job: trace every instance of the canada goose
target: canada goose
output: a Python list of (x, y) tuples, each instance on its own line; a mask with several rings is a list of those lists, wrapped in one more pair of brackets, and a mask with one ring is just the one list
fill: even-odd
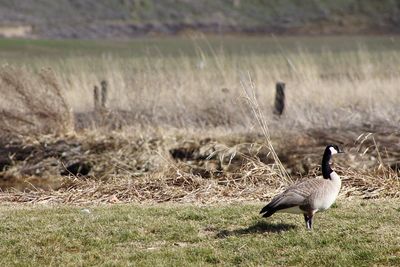
[(326, 210), (333, 204), (337, 197), (341, 187), (341, 180), (337, 173), (332, 170), (329, 163), (332, 155), (339, 153), (344, 153), (335, 145), (328, 145), (323, 155), (321, 168), (324, 179), (309, 179), (289, 187), (283, 192), (275, 196), (260, 212), (264, 217), (268, 217), (277, 212), (281, 212), (303, 214), (308, 229), (312, 229), (312, 220), (313, 216), (316, 212)]

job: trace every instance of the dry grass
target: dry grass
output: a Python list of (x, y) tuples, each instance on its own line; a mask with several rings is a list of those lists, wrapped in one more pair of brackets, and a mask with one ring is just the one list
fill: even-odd
[[(24, 67), (5, 66), (0, 69), (1, 92), (5, 97), (1, 102), (2, 133), (25, 134), (15, 140), (16, 146), (6, 140), (4, 159), (8, 164), (0, 175), (4, 188), (30, 189), (23, 192), (11, 190), (0, 195), (3, 201), (81, 203), (91, 202), (168, 201), (197, 201), (210, 202), (234, 199), (266, 199), (293, 181), (308, 175), (319, 174), (318, 167), (322, 149), (328, 143), (337, 143), (349, 151), (348, 156), (339, 162), (339, 168), (344, 181), (343, 195), (357, 195), (367, 198), (385, 196), (398, 197), (399, 185), (398, 122), (400, 94), (398, 93), (400, 53), (395, 50), (370, 51), (360, 48), (345, 52), (324, 51), (316, 53), (301, 49), (261, 56), (257, 54), (230, 54), (210, 46), (207, 51), (196, 48), (195, 56), (168, 57), (161, 54), (132, 59), (107, 56), (100, 58), (70, 58), (51, 64), (52, 70), (38, 71)], [(279, 121), (273, 116), (272, 109), (275, 82), (282, 80), (287, 84), (287, 110)], [(108, 109), (94, 115), (93, 89), (103, 79), (110, 85)], [(90, 162), (93, 166), (89, 177), (64, 177), (59, 174), (68, 164), (79, 161)], [(184, 154), (183, 158), (174, 157), (173, 150)], [(18, 146), (27, 153), (18, 158)], [(96, 123), (99, 115), (102, 123)]]
[[(249, 177), (236, 178), (230, 174), (220, 180), (212, 179), (205, 179), (199, 176), (183, 173), (179, 170), (155, 174), (136, 179), (113, 179), (106, 181), (87, 180), (78, 179), (66, 180), (64, 185), (57, 190), (45, 190), (41, 189), (24, 191), (8, 191), (0, 194), (0, 201), (5, 202), (77, 204), (121, 203), (138, 202), (167, 202), (174, 201), (188, 203), (226, 203), (240, 201), (263, 200), (265, 201), (284, 188), (275, 175), (264, 168), (255, 168), (251, 170), (242, 169)], [(372, 172), (362, 172), (351, 170), (341, 171), (343, 185), (340, 198), (347, 197), (359, 197), (365, 199), (387, 197), (400, 198), (399, 190), (400, 186), (398, 174), (388, 171), (384, 173), (380, 171)]]
[[(246, 102), (242, 98), (242, 83), (246, 81), (250, 72), (256, 90), (255, 94), (268, 124), (274, 126), (274, 131), (282, 130), (286, 131), (317, 127), (322, 128), (341, 127), (351, 125), (358, 126), (367, 123), (372, 124), (378, 121), (394, 126), (398, 124), (399, 96), (396, 86), (399, 75), (396, 65), (400, 62), (400, 57), (397, 53), (390, 51), (374, 55), (362, 50), (351, 53), (333, 55), (329, 53), (316, 55), (306, 52), (301, 52), (288, 55), (292, 64), (287, 67), (285, 57), (279, 55), (262, 57), (250, 55), (245, 57), (225, 55), (223, 51), (217, 52), (211, 57), (149, 58), (132, 61), (123, 61), (112, 58), (96, 61), (103, 68), (98, 72), (91, 72), (91, 67), (86, 62), (76, 61), (84, 75), (70, 74), (63, 78), (68, 86), (67, 98), (73, 109), (77, 111), (92, 110), (92, 86), (104, 78), (110, 83), (110, 107), (133, 113), (124, 123), (133, 125), (172, 126), (182, 128), (206, 128), (218, 126), (228, 130), (236, 131), (256, 127)], [(287, 83), (287, 108), (283, 122), (276, 124), (271, 112), (272, 108), (275, 83), (281, 80)], [(82, 91), (82, 84), (87, 87)]]
[[(116, 134), (108, 136), (93, 135), (72, 136), (63, 143), (61, 138), (48, 137), (37, 141), (39, 148), (46, 144), (49, 151), (57, 151), (56, 147), (60, 144), (70, 144), (74, 149), (79, 148), (85, 160), (91, 162), (93, 168), (89, 176), (61, 176), (59, 171), (65, 158), (59, 158), (57, 166), (50, 167), (45, 155), (37, 148), (32, 148), (32, 154), (36, 155), (39, 166), (35, 165), (29, 155), (24, 162), (17, 162), (2, 174), (19, 178), (16, 184), (6, 187), (3, 181), (2, 187), (9, 188), (0, 194), (0, 201), (7, 202), (49, 203), (79, 204), (100, 203), (149, 202), (166, 202), (171, 201), (208, 203), (238, 201), (266, 200), (288, 185), (288, 181), (281, 176), (263, 136), (231, 137), (223, 136), (213, 139), (184, 135), (181, 140), (176, 138), (181, 133), (173, 131), (168, 134), (164, 131), (162, 136), (151, 136), (137, 139), (134, 135)], [(341, 197), (354, 196), (364, 198), (399, 197), (400, 187), (399, 173), (390, 166), (387, 156), (397, 157), (397, 151), (387, 151), (380, 161), (377, 155), (379, 148), (370, 146), (377, 142), (383, 146), (388, 139), (391, 145), (391, 138), (376, 135), (373, 140), (371, 135), (365, 139), (361, 138), (357, 144), (345, 146), (346, 156), (336, 157), (334, 169), (342, 176), (343, 182)], [(303, 136), (285, 136), (282, 141), (290, 137), (293, 143), (276, 143), (280, 140), (273, 137), (274, 146), (285, 167), (291, 172), (291, 179), (298, 180), (305, 176), (320, 176), (319, 163), (324, 144), (337, 135), (325, 136), (315, 134), (307, 139)], [(53, 189), (44, 186), (53, 181)], [(22, 191), (11, 189), (18, 186)], [(248, 143), (245, 139), (250, 139), (253, 143)], [(81, 158), (77, 154), (71, 158)], [(64, 148), (67, 153), (69, 148)]]
[(2, 96), (0, 114), (0, 133), (17, 134), (28, 134), (65, 133), (71, 129), (72, 121), (72, 115), (64, 95), (65, 89), (61, 88), (60, 82), (54, 72), (49, 69), (44, 69), (39, 72), (34, 72), (26, 69), (9, 66), (2, 66), (0, 69), (0, 93)]
[[(117, 115), (111, 118), (121, 121), (122, 126), (130, 125), (146, 127), (159, 127), (200, 128), (220, 127), (224, 131), (238, 131), (256, 127), (256, 121), (252, 119), (249, 107), (243, 97), (242, 83), (247, 83), (249, 73), (251, 75), (256, 97), (266, 121), (274, 131), (296, 131), (303, 129), (357, 126), (382, 122), (390, 126), (398, 126), (399, 100), (400, 96), (396, 87), (398, 83), (400, 55), (397, 50), (385, 49), (370, 50), (361, 46), (346, 51), (316, 50), (305, 47), (286, 49), (282, 48), (273, 54), (244, 53), (238, 49), (237, 53), (228, 53), (222, 48), (198, 46), (194, 40), (191, 55), (183, 54), (176, 56), (163, 55), (162, 51), (156, 50), (142, 57), (123, 58), (113, 55), (69, 57), (62, 60), (34, 60), (28, 69), (46, 67), (51, 67), (53, 71), (47, 75), (59, 89), (53, 92), (62, 92), (68, 105), (74, 113), (89, 112), (94, 110), (93, 95), (93, 87), (103, 80), (107, 81), (110, 89), (108, 105)], [(284, 81), (287, 85), (287, 108), (284, 119), (280, 123), (275, 123), (272, 111), (274, 89), (276, 81)], [(29, 71), (19, 75), (13, 67), (15, 80), (24, 79), (25, 93), (38, 94), (35, 88), (46, 87), (49, 83), (39, 81), (36, 73)], [(92, 126), (89, 116), (86, 126)], [(56, 107), (67, 107), (62, 102)], [(274, 46), (280, 47), (280, 40)], [(55, 103), (60, 99), (55, 95)]]

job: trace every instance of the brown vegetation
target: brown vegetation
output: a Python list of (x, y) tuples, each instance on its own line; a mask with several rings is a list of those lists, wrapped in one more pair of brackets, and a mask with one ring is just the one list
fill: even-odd
[[(89, 134), (66, 137), (58, 137), (50, 136), (37, 140), (33, 146), (18, 144), (28, 154), (20, 156), (21, 150), (15, 153), (16, 158), (2, 174), (1, 188), (12, 190), (2, 194), (2, 200), (27, 202), (46, 201), (68, 203), (146, 201), (191, 201), (210, 202), (239, 199), (250, 200), (267, 198), (286, 185), (286, 181), (281, 178), (262, 136), (247, 136), (208, 138), (194, 136), (175, 139), (180, 134), (175, 132), (165, 133), (161, 136), (142, 138), (117, 134), (109, 135)], [(283, 139), (292, 140), (286, 143), (281, 139), (274, 139), (274, 146), (282, 163), (291, 174), (292, 179), (296, 180), (308, 175), (318, 175), (320, 158), (324, 144), (331, 142), (345, 142), (346, 156), (335, 159), (335, 167), (343, 177), (344, 185), (342, 196), (361, 196), (365, 198), (389, 196), (398, 197), (400, 184), (397, 163), (389, 160), (398, 159), (398, 148), (394, 147), (380, 156), (377, 144), (390, 147), (399, 136), (376, 134), (368, 137), (362, 136), (356, 144), (349, 143), (358, 138), (353, 135), (339, 136), (335, 133), (328, 135), (315, 131), (308, 135), (300, 136), (286, 135)], [(65, 168), (76, 162), (89, 165), (91, 169), (89, 175), (66, 173)], [(30, 189), (24, 192), (18, 192), (10, 188)]]
[(0, 68), (0, 93), (2, 96), (1, 104), (0, 129), (1, 133), (18, 134), (27, 134), (66, 133), (70, 128), (72, 120), (70, 109), (63, 94), (65, 90), (61, 88), (60, 83), (53, 72), (49, 69), (44, 69), (37, 73), (33, 73), (25, 69), (8, 66), (4, 66)]
[[(399, 165), (398, 96), (396, 85), (398, 81), (398, 69), (393, 67), (400, 61), (398, 53), (370, 54), (362, 50), (344, 55), (323, 54), (324, 59), (305, 53), (285, 56), (286, 62), (272, 56), (262, 59), (255, 56), (231, 57), (213, 50), (211, 58), (199, 50), (199, 59), (187, 58), (147, 58), (132, 62), (108, 60), (104, 71), (89, 72), (90, 65), (76, 58), (62, 70), (56, 64), (53, 70), (36, 71), (18, 67), (5, 66), (0, 69), (1, 114), (0, 187), (5, 191), (0, 197), (3, 201), (80, 203), (91, 202), (164, 201), (191, 201), (210, 202), (233, 199), (265, 199), (291, 182), (309, 175), (318, 175), (320, 159), (324, 145), (335, 142), (347, 152), (346, 157), (334, 159), (344, 182), (343, 196), (381, 197), (386, 196), (399, 197)], [(273, 115), (273, 98), (275, 82), (283, 78), (286, 83), (287, 106), (285, 111), (279, 119)], [(100, 109), (94, 107), (93, 86), (105, 78), (109, 84), (109, 103)]]

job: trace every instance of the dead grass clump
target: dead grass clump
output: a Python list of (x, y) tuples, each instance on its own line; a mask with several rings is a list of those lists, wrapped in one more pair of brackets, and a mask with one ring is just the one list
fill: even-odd
[[(186, 202), (209, 202), (248, 200), (266, 200), (289, 184), (283, 179), (269, 150), (261, 136), (234, 136), (206, 137), (196, 135), (179, 137), (176, 131), (168, 134), (164, 132), (162, 136), (156, 134), (143, 137), (116, 133), (109, 135), (94, 133), (64, 137), (44, 136), (34, 141), (29, 138), (19, 143), (15, 142), (8, 145), (12, 162), (0, 174), (1, 186), (4, 192), (0, 194), (0, 200), (24, 202), (94, 203), (103, 202), (140, 202), (144, 201), (159, 202), (171, 201)], [(324, 145), (329, 142), (343, 142), (346, 153), (341, 157), (334, 157), (335, 168), (343, 179), (342, 196), (355, 196), (365, 198), (400, 197), (400, 173), (391, 167), (394, 160), (399, 160), (397, 150), (391, 145), (396, 138), (393, 133), (369, 135), (360, 138), (358, 142), (354, 142), (359, 134), (355, 133), (343, 135), (332, 130), (330, 135), (313, 131), (310, 135), (272, 136), (271, 139), (284, 167), (291, 171), (291, 178), (295, 181), (320, 175), (319, 165)], [(93, 168), (87, 176), (60, 175), (67, 165), (76, 161), (89, 162)], [(382, 155), (377, 157), (377, 151)]]
[[(46, 190), (40, 189), (25, 191), (24, 192), (12, 190), (0, 193), (0, 201), (11, 202), (80, 204), (107, 203), (152, 202), (167, 202), (172, 201), (176, 202), (209, 203), (261, 200), (266, 200), (284, 189), (284, 185), (279, 183), (279, 174), (271, 172), (270, 166), (260, 166), (254, 162), (246, 165), (236, 173), (226, 175), (217, 179), (205, 179), (200, 176), (185, 172), (177, 165), (173, 166), (160, 172), (137, 177), (120, 177), (103, 181), (70, 177), (65, 179), (63, 185), (57, 190)], [(373, 172), (362, 172), (355, 170), (336, 167), (343, 180), (342, 197), (378, 198), (385, 197), (399, 197), (400, 181), (399, 174), (389, 169), (384, 170), (380, 169)]]
[(44, 69), (38, 72), (25, 70), (27, 69), (8, 66), (2, 66), (0, 69), (0, 93), (3, 97), (0, 101), (0, 133), (5, 134), (27, 134), (34, 135), (42, 133), (62, 133), (71, 130), (72, 120), (70, 109), (64, 97), (64, 92), (56, 75), (49, 69)]
[(26, 189), (32, 189), (32, 187), (58, 189), (60, 183), (51, 181), (60, 181), (66, 176), (84, 176), (97, 181), (101, 180), (105, 181), (117, 177), (132, 177), (141, 176), (148, 172), (152, 172), (166, 164), (154, 151), (165, 149), (162, 138), (142, 137), (121, 134), (105, 135), (94, 133), (87, 133), (82, 135), (73, 134), (61, 136), (49, 135), (43, 135), (37, 138), (27, 137), (16, 138), (8, 142), (0, 142), (0, 188), (4, 190), (11, 188)]
[[(256, 178), (253, 176), (257, 171), (242, 172), (245, 176), (243, 180), (236, 175), (229, 175), (219, 179), (204, 179), (203, 177), (184, 172), (175, 166), (161, 172), (147, 175), (140, 177), (121, 177), (104, 181), (88, 179), (66, 178), (63, 185), (57, 190), (46, 190), (40, 189), (21, 192), (21, 191), (10, 190), (0, 194), (0, 201), (25, 202), (30, 202), (34, 203), (41, 202), (81, 204), (90, 203), (113, 203), (140, 202), (144, 201), (157, 202), (175, 201), (182, 202), (197, 202), (208, 203), (232, 200), (253, 200), (270, 196), (275, 192), (276, 186), (271, 186), (267, 187), (268, 181), (272, 181), (275, 179), (268, 179), (265, 175), (261, 175)], [(264, 171), (258, 170), (259, 174), (265, 174)]]
[(388, 168), (381, 168), (377, 167), (376, 169), (367, 171), (363, 170), (347, 169), (346, 170), (342, 169), (340, 171), (342, 175), (343, 186), (341, 194), (345, 196), (358, 196), (366, 199), (384, 197), (392, 197), (396, 198), (400, 197), (400, 173)]

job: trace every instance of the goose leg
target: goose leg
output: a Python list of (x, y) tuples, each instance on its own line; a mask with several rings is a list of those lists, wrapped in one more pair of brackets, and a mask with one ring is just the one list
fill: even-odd
[(304, 214), (304, 217), (306, 224), (307, 229), (310, 230), (312, 229), (312, 221), (313, 215), (311, 214)]
[(312, 230), (312, 223), (313, 215), (309, 215), (309, 220), (308, 222), (309, 228), (307, 229)]
[(306, 225), (307, 229), (308, 227), (308, 215), (306, 214), (304, 214), (304, 218)]

